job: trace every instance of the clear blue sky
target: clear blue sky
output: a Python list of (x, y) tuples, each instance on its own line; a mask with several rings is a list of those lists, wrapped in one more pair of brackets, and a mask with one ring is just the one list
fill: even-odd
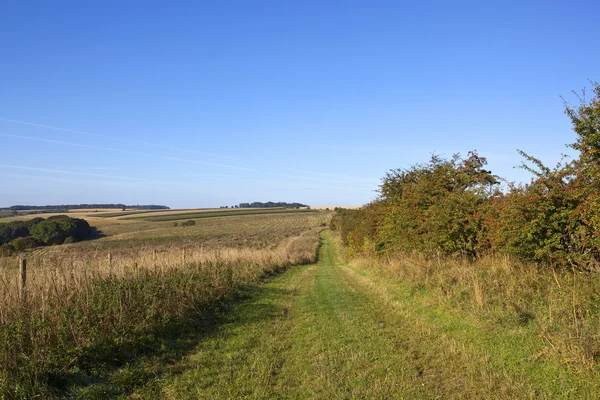
[(296, 201), (316, 205), (360, 205), (374, 198), (380, 179), (387, 170), (426, 161), (432, 152), (448, 156), (474, 149), (487, 156), (493, 172), (516, 181), (529, 180), (525, 172), (512, 168), (519, 164), (518, 147), (553, 165), (574, 138), (559, 95), (573, 100), (570, 90), (590, 86), (587, 79), (600, 80), (600, 38), (596, 18), (600, 11), (599, 1), (438, 1), (411, 2), (343, 1), (134, 2), (130, 1), (3, 1), (0, 10), (0, 207), (21, 204), (90, 203), (164, 204), (173, 207), (209, 207), (255, 201)]

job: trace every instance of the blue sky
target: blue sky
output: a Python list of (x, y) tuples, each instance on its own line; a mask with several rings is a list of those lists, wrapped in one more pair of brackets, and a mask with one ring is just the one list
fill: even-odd
[(553, 165), (574, 139), (560, 96), (573, 100), (572, 90), (590, 86), (588, 79), (599, 80), (598, 31), (593, 17), (600, 11), (599, 1), (565, 1), (432, 1), (410, 2), (353, 1), (85, 2), (4, 1), (0, 7), (0, 206), (19, 204), (94, 203), (163, 204), (173, 207), (208, 207), (256, 201), (296, 201), (316, 205), (361, 205), (376, 197), (376, 189), (384, 172), (427, 160), (431, 153), (446, 155), (475, 149), (488, 158), (491, 171), (514, 181), (528, 181), (526, 172), (512, 168), (521, 162), (516, 150), (521, 149)]

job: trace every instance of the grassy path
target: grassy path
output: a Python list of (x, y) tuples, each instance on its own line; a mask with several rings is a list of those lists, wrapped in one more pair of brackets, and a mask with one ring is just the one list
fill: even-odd
[(224, 398), (298, 399), (311, 398), (336, 399), (505, 398), (591, 398), (590, 391), (597, 384), (569, 374), (564, 368), (529, 358), (520, 349), (524, 339), (517, 333), (491, 333), (475, 323), (431, 310), (403, 290), (401, 285), (339, 263), (329, 232), (323, 234), (318, 264), (296, 267), (253, 290), (246, 300), (235, 305), (223, 316), (223, 323), (199, 342), (192, 355), (175, 365), (153, 393), (167, 399)]

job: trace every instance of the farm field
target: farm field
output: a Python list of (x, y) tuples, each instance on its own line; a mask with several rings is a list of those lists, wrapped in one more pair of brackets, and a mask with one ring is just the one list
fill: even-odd
[(103, 368), (111, 369), (137, 359), (139, 355), (160, 350), (162, 342), (193, 326), (197, 317), (206, 317), (213, 305), (233, 294), (236, 288), (256, 281), (263, 275), (315, 260), (319, 232), (332, 216), (327, 213), (288, 214), (236, 216), (206, 219), (207, 223), (199, 223), (195, 226), (175, 227), (169, 222), (134, 222), (108, 227), (103, 238), (66, 245), (39, 248), (24, 255), (27, 261), (26, 292), (20, 290), (17, 256), (0, 260), (0, 398), (65, 397), (71, 386), (100, 379), (106, 373)]
[[(172, 213), (155, 216), (154, 215), (148, 216), (143, 216), (143, 219), (147, 221), (173, 221), (185, 219), (210, 218), (215, 217), (224, 217), (245, 215), (272, 214), (288, 214), (311, 213), (317, 212), (313, 210), (279, 209), (275, 208), (273, 209), (244, 209), (224, 210), (226, 211), (218, 210), (219, 211), (208, 210), (201, 212), (179, 213)], [(136, 215), (135, 217), (126, 217), (122, 219), (142, 219)]]
[(131, 216), (136, 216), (142, 214), (152, 213), (152, 215), (165, 215), (181, 213), (187, 213), (191, 211), (195, 211), (199, 212), (203, 210), (219, 210), (217, 209), (172, 209), (168, 210), (131, 210), (121, 211), (106, 213), (99, 214), (98, 216), (104, 218), (115, 218)]
[(147, 221), (176, 221), (180, 220), (238, 215), (263, 214), (286, 213), (313, 212), (316, 210), (301, 210), (277, 208), (262, 209), (233, 209), (206, 208), (202, 209), (182, 209), (160, 210), (129, 210), (123, 211), (120, 209), (81, 209), (71, 210), (67, 213), (63, 212), (53, 212), (12, 216), (0, 218), (0, 223), (5, 223), (17, 220), (29, 220), (37, 217), (46, 218), (57, 215), (65, 214), (71, 217), (85, 219), (92, 227), (103, 227), (120, 224), (127, 224), (132, 222)]
[[(104, 214), (112, 214), (118, 211), (120, 212), (120, 209), (77, 209), (75, 210), (71, 210), (67, 213), (63, 212), (51, 212), (11, 216), (0, 218), (0, 223), (4, 223), (19, 220), (26, 221), (35, 218), (40, 217), (45, 219), (52, 216), (61, 215), (67, 215), (74, 218), (86, 219), (90, 225), (97, 227), (115, 224), (115, 221), (101, 218)], [(27, 210), (21, 212), (27, 213)]]
[[(195, 226), (175, 227), (171, 221), (132, 221), (105, 227), (103, 239), (43, 248), (27, 253), (28, 269), (25, 297), (20, 296), (17, 257), (0, 259), (0, 363), (0, 398), (148, 399), (235, 398), (347, 398), (499, 398), (597, 398), (600, 394), (600, 373), (592, 357), (584, 357), (586, 332), (594, 326), (570, 326), (560, 318), (579, 302), (567, 278), (556, 276), (542, 286), (552, 288), (554, 279), (561, 292), (545, 292), (553, 322), (542, 318), (547, 309), (530, 307), (526, 302), (538, 303), (534, 295), (512, 289), (514, 301), (527, 309), (496, 307), (492, 286), (509, 282), (500, 275), (487, 281), (470, 275), (469, 266), (443, 259), (432, 272), (430, 260), (409, 257), (396, 266), (364, 257), (345, 262), (340, 237), (326, 229), (332, 213), (313, 212), (234, 215), (198, 219)], [(507, 275), (540, 280), (507, 265), (482, 269), (506, 271)], [(445, 280), (453, 279), (453, 293), (444, 284)]]

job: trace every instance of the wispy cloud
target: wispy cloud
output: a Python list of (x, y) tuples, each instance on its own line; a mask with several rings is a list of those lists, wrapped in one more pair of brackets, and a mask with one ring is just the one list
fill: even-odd
[(114, 180), (119, 180), (140, 182), (160, 184), (177, 185), (193, 185), (189, 182), (166, 181), (131, 177), (127, 176), (109, 175), (93, 173), (89, 173), (55, 169), (34, 167), (20, 165), (0, 164), (0, 168), (29, 171), (40, 172), (63, 175), (80, 176), (109, 179)]
[(206, 156), (235, 160), (238, 158), (214, 153), (196, 151), (196, 150), (160, 144), (121, 137), (111, 135), (99, 134), (83, 131), (64, 128), (30, 122), (4, 118), (0, 117), (0, 121), (24, 125), (32, 126), (59, 131), (89, 136), (109, 139), (123, 141), (158, 148)]
[(128, 185), (131, 184), (125, 181), (105, 180), (94, 180), (92, 181), (83, 177), (81, 178), (61, 177), (45, 175), (36, 175), (20, 173), (3, 173), (0, 174), (3, 178), (7, 178), (12, 177), (22, 179), (34, 179), (46, 181), (60, 182), (75, 183), (79, 183), (83, 184), (92, 182), (95, 184), (101, 183), (103, 185), (116, 185), (121, 186)]
[(137, 154), (144, 155), (145, 153), (137, 151), (121, 149), (117, 148), (100, 146), (77, 143), (43, 138), (28, 136), (10, 134), (0, 133), (0, 136), (7, 137), (36, 141), (49, 143), (60, 144), (77, 147), (96, 149), (103, 150), (125, 153), (133, 154)]
[(176, 157), (164, 156), (159, 156), (139, 151), (122, 149), (111, 147), (98, 146), (50, 139), (28, 136), (9, 134), (0, 133), (0, 136), (7, 137), (50, 143), (59, 144), (77, 147), (87, 148), (110, 151), (124, 153), (148, 156), (150, 157), (183, 162), (190, 163), (214, 166), (225, 168), (248, 171), (256, 171), (253, 169), (238, 166), (191, 159), (184, 159)]

